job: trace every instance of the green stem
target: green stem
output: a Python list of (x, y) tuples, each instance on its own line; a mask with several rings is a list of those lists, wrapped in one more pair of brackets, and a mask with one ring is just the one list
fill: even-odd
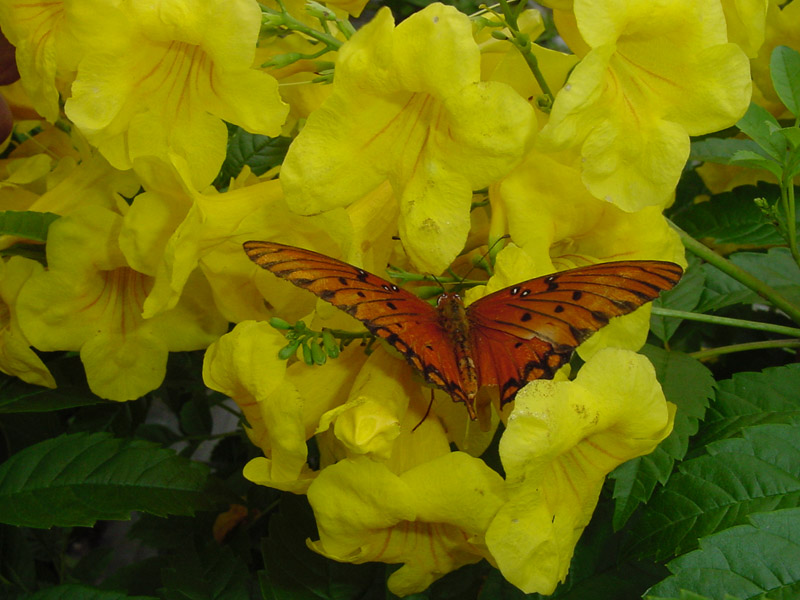
[(792, 320), (800, 325), (800, 307), (796, 306), (776, 290), (693, 238), (674, 223), (668, 220), (668, 222), (679, 235), (684, 246), (691, 252), (706, 261), (752, 290), (778, 308), (785, 312)]
[[(280, 12), (268, 8), (262, 5), (262, 12), (265, 12), (273, 18), (270, 23), (273, 27), (278, 26), (283, 26), (292, 31), (296, 31), (325, 44), (331, 50), (339, 50), (344, 43), (331, 35), (312, 28), (306, 25), (287, 12), (281, 0), (277, 0), (280, 7)], [(280, 17), (280, 21), (275, 20), (274, 17)]]
[(792, 255), (796, 263), (800, 266), (800, 250), (798, 252), (796, 226), (796, 209), (794, 187), (792, 178), (783, 178), (781, 189), (781, 197), (784, 207), (784, 212), (787, 222), (787, 234), (789, 247)]
[(690, 353), (689, 356), (701, 360), (714, 357), (720, 355), (744, 351), (777, 348), (800, 348), (800, 340), (796, 339), (783, 339), (781, 340), (771, 340), (730, 345), (716, 348), (712, 348)]
[(551, 106), (554, 100), (554, 96), (544, 77), (544, 76), (538, 64), (538, 60), (532, 51), (530, 37), (526, 34), (520, 32), (518, 26), (517, 15), (511, 8), (507, 0), (498, 0), (506, 23), (510, 31), (512, 36), (509, 41), (518, 49), (535, 78), (540, 88), (549, 100)]
[(676, 310), (657, 307), (652, 307), (652, 314), (658, 316), (672, 318), (678, 318), (700, 322), (704, 322), (718, 325), (733, 326), (746, 329), (756, 330), (784, 335), (788, 335), (800, 338), (800, 328), (796, 328), (772, 324), (718, 316)]

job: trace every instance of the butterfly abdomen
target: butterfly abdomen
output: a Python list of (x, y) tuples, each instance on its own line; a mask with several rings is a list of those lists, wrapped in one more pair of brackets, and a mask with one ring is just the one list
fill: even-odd
[(478, 390), (478, 374), (474, 358), (474, 351), (465, 308), (461, 299), (457, 294), (446, 294), (439, 297), (437, 308), (441, 326), (451, 340), (456, 362), (461, 387), (466, 397), (465, 402), (470, 416), (475, 419), (475, 408), (474, 403)]

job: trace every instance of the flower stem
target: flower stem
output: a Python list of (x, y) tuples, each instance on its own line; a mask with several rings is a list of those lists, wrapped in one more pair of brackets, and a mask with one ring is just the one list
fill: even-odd
[(710, 358), (721, 355), (744, 351), (777, 348), (800, 348), (800, 339), (783, 339), (779, 340), (772, 340), (744, 343), (731, 345), (715, 348), (711, 348), (698, 351), (688, 354), (692, 357), (701, 360)]
[(793, 321), (800, 324), (800, 308), (792, 303), (779, 292), (759, 279), (739, 267), (692, 237), (671, 221), (667, 221), (679, 235), (685, 247), (691, 252), (706, 261), (752, 290), (778, 308), (785, 312)]
[(538, 60), (532, 51), (532, 44), (529, 35), (524, 33), (520, 32), (518, 26), (517, 15), (510, 6), (507, 0), (498, 0), (505, 21), (511, 34), (509, 40), (519, 51), (523, 57), (536, 80), (540, 88), (549, 101), (550, 107), (554, 100), (554, 96), (544, 77), (544, 76), (538, 64)]
[(781, 186), (781, 199), (783, 206), (786, 219), (787, 239), (790, 251), (796, 263), (800, 266), (800, 251), (798, 251), (796, 225), (796, 209), (793, 178), (784, 177)]
[(672, 318), (677, 318), (720, 325), (733, 326), (746, 329), (750, 329), (796, 337), (800, 338), (800, 328), (796, 328), (760, 322), (696, 313), (657, 307), (652, 307), (652, 314), (658, 316)]
[(288, 13), (281, 0), (277, 0), (281, 11), (276, 11), (261, 4), (262, 13), (269, 15), (269, 25), (274, 28), (282, 26), (291, 31), (296, 31), (325, 44), (329, 51), (338, 50), (344, 43), (327, 33), (312, 28), (306, 25)]

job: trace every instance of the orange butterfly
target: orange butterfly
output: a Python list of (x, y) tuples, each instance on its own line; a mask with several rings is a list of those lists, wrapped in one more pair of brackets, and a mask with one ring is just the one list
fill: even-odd
[(458, 293), (442, 293), (435, 308), (413, 294), (375, 275), (346, 263), (312, 251), (272, 242), (249, 241), (244, 243), (245, 252), (256, 264), (282, 278), (310, 291), (363, 322), (369, 331), (392, 345), (432, 384), (449, 393), (454, 401), (464, 402), (471, 418), (476, 419), (475, 400), (480, 386), (495, 385), (499, 387), (501, 406), (513, 400), (518, 390), (530, 381), (541, 378), (550, 379), (560, 367), (568, 361), (575, 348), (616, 316), (627, 314), (674, 286), (683, 274), (682, 268), (672, 262), (644, 260), (610, 262), (573, 269), (525, 281), (485, 296), (466, 307)]

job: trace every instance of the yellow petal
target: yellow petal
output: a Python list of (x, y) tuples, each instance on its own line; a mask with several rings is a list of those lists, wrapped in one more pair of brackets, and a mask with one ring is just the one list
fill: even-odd
[(624, 461), (650, 452), (671, 432), (675, 407), (666, 402), (652, 367), (646, 358), (628, 351), (606, 348), (585, 364), (573, 382), (535, 381), (524, 388), (518, 395), (500, 446), (500, 453), (510, 491), (510, 501), (501, 508), (486, 533), (487, 546), (506, 579), (527, 593), (551, 593), (566, 574), (575, 544), (590, 519), (606, 474)]
[(480, 59), (468, 19), (453, 8), (434, 3), (394, 28), (390, 12), (383, 10), (344, 45), (337, 62), (337, 76), (331, 96), (311, 116), (290, 148), (280, 174), (290, 208), (306, 215), (353, 203), (389, 180), (401, 205), (400, 233), (407, 252), (420, 269), (438, 272), (445, 268), (462, 248), (469, 228), (470, 193), (503, 175), (521, 156), (535, 125), (531, 107), (506, 84), (479, 81)]
[(0, 370), (7, 374), (18, 377), (26, 382), (55, 389), (56, 383), (52, 375), (36, 353), (30, 348), (30, 344), (24, 336), (19, 326), (16, 311), (17, 298), (22, 287), (33, 275), (43, 272), (43, 267), (38, 262), (14, 255), (6, 262), (0, 260)]

